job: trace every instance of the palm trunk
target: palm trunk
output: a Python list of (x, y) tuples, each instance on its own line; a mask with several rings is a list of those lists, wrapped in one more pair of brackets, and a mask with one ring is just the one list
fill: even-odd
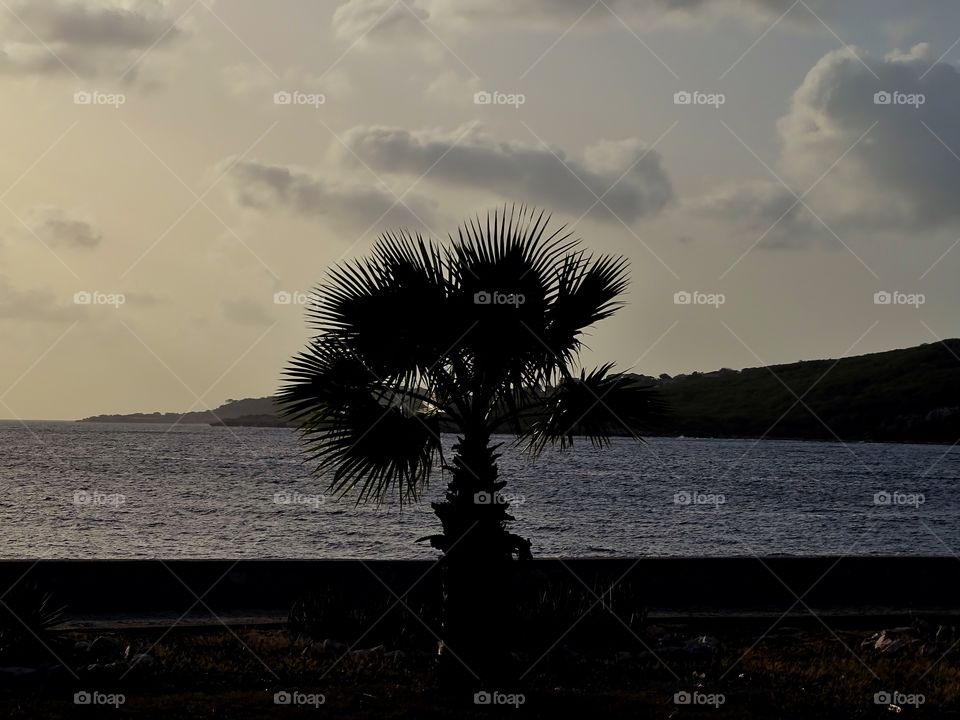
[(490, 433), (484, 428), (465, 432), (454, 448), (453, 475), (447, 489), (445, 501), (433, 505), (444, 531), (443, 584), (443, 641), (440, 654), (442, 681), (448, 686), (459, 688), (466, 686), (491, 688), (506, 680), (503, 676), (508, 655), (509, 621), (512, 615), (509, 605), (509, 590), (514, 541), (506, 528), (509, 517), (506, 505), (497, 501), (498, 493), (505, 483), (499, 481), (495, 450), (490, 447)]

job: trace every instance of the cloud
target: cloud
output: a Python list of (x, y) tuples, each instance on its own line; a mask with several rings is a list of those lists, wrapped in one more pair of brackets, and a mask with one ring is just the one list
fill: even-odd
[[(917, 45), (908, 52), (894, 52), (878, 60), (858, 50), (856, 55), (846, 51), (831, 52), (817, 62), (793, 96), (789, 112), (778, 123), (783, 145), (779, 164), (786, 178), (800, 193), (815, 182), (836, 162), (834, 169), (822, 180), (813, 197), (832, 217), (855, 220), (878, 226), (933, 228), (960, 221), (960, 206), (956, 201), (956, 189), (960, 183), (960, 127), (960, 70), (943, 62), (932, 67), (927, 45)], [(890, 93), (892, 104), (876, 104), (877, 93)], [(857, 142), (872, 125), (874, 129)]]
[(183, 33), (175, 25), (166, 0), (92, 0), (84, 2), (69, 0), (18, 0), (8, 3), (10, 9), (0, 17), (0, 28), (6, 41), (0, 49), (0, 72), (11, 74), (26, 74), (75, 73), (83, 78), (112, 74), (120, 75), (148, 50), (174, 43)]
[[(419, 177), (425, 173), (425, 181), (489, 192), (504, 199), (541, 204), (572, 214), (586, 213), (600, 195), (611, 211), (626, 222), (657, 213), (673, 199), (672, 185), (661, 165), (661, 157), (638, 140), (602, 141), (588, 148), (580, 158), (569, 157), (562, 150), (518, 142), (500, 142), (476, 129), (447, 133), (433, 130), (414, 132), (394, 127), (357, 127), (345, 134), (345, 142), (353, 153), (376, 172), (401, 174)], [(348, 163), (353, 156), (344, 152), (344, 158)]]
[(262, 304), (249, 297), (242, 296), (234, 299), (226, 299), (221, 302), (221, 311), (223, 316), (231, 322), (242, 325), (256, 326), (270, 325), (276, 321), (271, 317)]
[(725, 186), (706, 196), (685, 203), (684, 209), (697, 216), (719, 221), (739, 234), (746, 234), (752, 241), (759, 241), (758, 247), (773, 248), (797, 248), (817, 228), (816, 221), (792, 193), (779, 183), (759, 181)]
[(35, 289), (27, 290), (21, 290), (13, 286), (6, 276), (0, 275), (0, 320), (19, 320), (49, 322), (63, 322), (77, 319), (80, 314), (80, 307), (73, 305), (62, 304), (54, 294), (48, 291)]
[(41, 206), (31, 210), (28, 214), (27, 221), (31, 231), (45, 243), (54, 247), (66, 247), (84, 249), (91, 249), (96, 247), (102, 242), (102, 232), (87, 220), (73, 216), (61, 208), (50, 206)]
[[(813, 188), (803, 200), (837, 232), (931, 231), (960, 224), (960, 205), (955, 201), (960, 178), (960, 70), (950, 64), (933, 64), (930, 46), (921, 43), (906, 51), (897, 50), (877, 59), (857, 49), (829, 52), (814, 65), (793, 95), (788, 112), (777, 123), (782, 146), (776, 164), (778, 175), (800, 196)], [(792, 208), (796, 197), (774, 179), (723, 186), (710, 195), (683, 203), (692, 213), (721, 221), (730, 229), (766, 235), (760, 247), (796, 247), (810, 242), (826, 228), (800, 203)]]
[[(498, 0), (405, 0), (401, 3), (390, 0), (349, 0), (335, 11), (333, 21), (337, 36), (376, 48), (376, 43), (367, 41), (391, 38), (408, 40), (414, 34), (430, 35), (423, 29), (421, 21), (443, 30), (473, 31), (484, 26), (511, 27), (521, 25), (526, 29), (566, 32), (574, 22), (580, 27), (599, 26), (622, 27), (618, 18), (646, 26), (659, 21), (679, 23), (709, 22), (718, 17), (733, 15), (754, 22), (773, 21), (795, 6), (794, 0), (629, 0), (607, 0), (605, 7), (590, 0), (515, 0), (509, 3)], [(816, 21), (812, 13), (798, 5), (787, 17), (788, 21), (808, 25)], [(830, 0), (807, 0), (806, 5), (818, 15), (829, 17)]]
[(283, 210), (308, 218), (324, 217), (343, 227), (365, 229), (380, 218), (382, 222), (393, 224), (412, 224), (422, 217), (422, 222), (428, 222), (433, 213), (433, 207), (420, 198), (408, 195), (403, 197), (403, 206), (390, 191), (367, 184), (332, 181), (312, 171), (294, 166), (270, 164), (252, 160), (227, 159), (221, 166), (228, 169), (228, 184), (234, 201), (240, 206), (265, 211)]

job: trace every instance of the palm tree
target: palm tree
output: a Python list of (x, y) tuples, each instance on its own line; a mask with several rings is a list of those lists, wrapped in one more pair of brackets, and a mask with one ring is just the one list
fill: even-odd
[[(530, 558), (530, 542), (507, 528), (512, 520), (498, 473), (496, 433), (511, 432), (536, 455), (548, 444), (567, 448), (579, 434), (602, 447), (615, 432), (631, 434), (657, 412), (656, 397), (608, 364), (588, 372), (576, 369), (585, 329), (615, 312), (627, 284), (624, 258), (588, 255), (564, 228), (550, 231), (545, 213), (519, 207), (470, 220), (444, 245), (404, 231), (382, 234), (369, 257), (336, 266), (314, 293), (306, 312), (315, 334), (306, 350), (292, 359), (279, 400), (285, 415), (298, 426), (317, 472), (331, 472), (330, 492), (355, 493), (358, 502), (396, 497), (401, 502), (418, 500), (438, 463), (450, 476), (444, 500), (432, 504), (443, 532), (424, 538), (443, 553), (444, 611), (441, 655), (453, 656), (475, 675), (491, 675), (498, 661), (512, 560)], [(440, 445), (441, 422), (457, 434), (449, 463)]]

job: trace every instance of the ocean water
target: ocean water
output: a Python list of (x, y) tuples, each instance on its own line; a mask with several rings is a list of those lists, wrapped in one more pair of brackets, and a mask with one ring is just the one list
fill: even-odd
[[(699, 439), (614, 439), (610, 447), (598, 451), (583, 443), (566, 452), (548, 451), (535, 461), (504, 438), (500, 470), (513, 497), (514, 531), (532, 540), (535, 556), (581, 557), (809, 555), (949, 555), (960, 552), (960, 447), (913, 445)], [(353, 500), (325, 496), (324, 478), (311, 477), (294, 434), (287, 429), (114, 424), (0, 422), (0, 558), (104, 559), (109, 558), (433, 558), (437, 553), (416, 539), (438, 530), (428, 501), (441, 495), (447, 479), (438, 472), (419, 505), (357, 506)]]

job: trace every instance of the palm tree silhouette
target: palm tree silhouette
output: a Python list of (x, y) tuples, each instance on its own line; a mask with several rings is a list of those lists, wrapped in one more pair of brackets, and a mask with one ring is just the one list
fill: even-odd
[[(512, 560), (530, 558), (530, 542), (507, 529), (512, 520), (499, 475), (493, 433), (512, 433), (536, 455), (548, 444), (567, 448), (579, 434), (602, 447), (613, 433), (632, 434), (658, 413), (657, 397), (608, 364), (588, 372), (576, 369), (585, 329), (615, 312), (627, 284), (624, 258), (588, 255), (563, 227), (549, 232), (545, 212), (516, 206), (465, 222), (445, 246), (404, 231), (382, 234), (369, 257), (335, 266), (306, 307), (308, 322), (316, 332), (307, 349), (291, 360), (279, 398), (284, 414), (298, 426), (317, 473), (332, 472), (331, 493), (356, 492), (357, 502), (398, 497), (401, 503), (419, 498), (437, 463), (451, 474), (444, 499), (432, 504), (443, 531), (424, 539), (443, 552), (444, 610), (441, 653), (476, 676), (492, 675), (498, 668), (497, 651), (503, 649), (502, 625)], [(457, 434), (449, 463), (440, 446), (441, 423)]]

